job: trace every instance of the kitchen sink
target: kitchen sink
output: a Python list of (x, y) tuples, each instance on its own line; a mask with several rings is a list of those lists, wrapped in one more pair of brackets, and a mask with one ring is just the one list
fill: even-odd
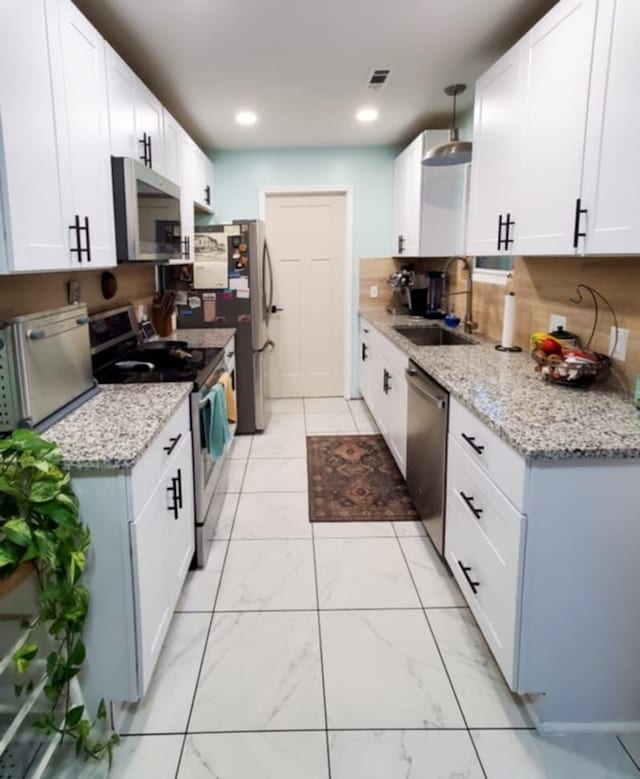
[(435, 326), (415, 327), (399, 326), (395, 326), (394, 330), (411, 341), (414, 345), (425, 346), (450, 345), (474, 345), (473, 342), (459, 335)]

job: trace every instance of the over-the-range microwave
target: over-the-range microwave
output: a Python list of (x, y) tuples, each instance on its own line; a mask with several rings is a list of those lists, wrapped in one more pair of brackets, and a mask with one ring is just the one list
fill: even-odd
[(183, 259), (189, 252), (182, 235), (180, 208), (180, 188), (174, 183), (134, 159), (118, 157), (112, 157), (112, 174), (114, 193), (114, 203), (117, 261), (166, 261)]

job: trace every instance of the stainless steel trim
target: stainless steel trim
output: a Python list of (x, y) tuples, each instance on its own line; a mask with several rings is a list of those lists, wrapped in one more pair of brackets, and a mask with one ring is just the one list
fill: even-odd
[(438, 397), (425, 389), (425, 382), (420, 378), (416, 378), (417, 372), (411, 369), (407, 369), (405, 373), (408, 381), (417, 391), (439, 409), (445, 409), (447, 406), (447, 401), (441, 397)]
[(96, 347), (91, 347), (91, 354), (95, 355), (117, 344), (135, 337), (139, 338), (139, 330), (133, 306), (130, 304), (119, 308), (98, 313), (91, 316), (88, 321), (94, 323), (111, 316), (117, 315), (124, 312), (128, 312), (131, 326), (131, 331), (125, 334), (116, 337)]

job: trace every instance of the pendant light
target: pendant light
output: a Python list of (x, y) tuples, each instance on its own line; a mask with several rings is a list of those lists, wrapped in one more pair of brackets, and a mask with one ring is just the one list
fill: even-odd
[(467, 89), (465, 84), (456, 84), (445, 87), (444, 91), (448, 96), (453, 97), (453, 114), (449, 142), (433, 147), (426, 152), (421, 163), (426, 166), (443, 166), (463, 164), (470, 162), (472, 153), (472, 143), (459, 140), (459, 132), (455, 125), (456, 113), (456, 97)]

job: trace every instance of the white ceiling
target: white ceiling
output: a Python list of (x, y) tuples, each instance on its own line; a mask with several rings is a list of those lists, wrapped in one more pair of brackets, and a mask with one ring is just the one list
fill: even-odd
[[(424, 128), (448, 126), (452, 102), (441, 91), (448, 83), (466, 82), (470, 89), (458, 100), (461, 111), (472, 107), (474, 80), (554, 4), (554, 0), (315, 0), (82, 0), (74, 1), (185, 127), (205, 149), (274, 146), (394, 144), (404, 142)], [(390, 67), (393, 75), (380, 91), (366, 90), (366, 80), (373, 67)], [(380, 120), (367, 126), (354, 119), (356, 110), (368, 104), (379, 108)], [(233, 119), (236, 112), (244, 107), (254, 110), (260, 118), (254, 127), (239, 127)]]

